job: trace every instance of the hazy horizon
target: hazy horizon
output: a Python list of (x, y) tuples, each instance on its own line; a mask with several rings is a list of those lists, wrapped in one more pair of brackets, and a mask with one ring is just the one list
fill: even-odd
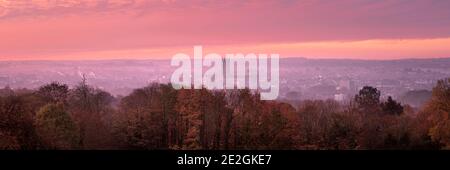
[[(379, 88), (382, 92), (382, 97), (391, 96), (400, 100), (417, 106), (421, 104), (409, 97), (405, 98), (410, 92), (431, 91), (437, 80), (450, 77), (450, 58), (426, 59), (371, 60), (351, 59), (318, 59), (296, 58), (280, 58), (280, 100), (335, 99), (336, 95), (344, 96), (346, 101), (361, 88), (367, 85)], [(139, 60), (129, 59), (110, 59), (108, 60), (70, 60), (0, 61), (0, 88), (8, 86), (15, 89), (25, 88), (30, 89), (36, 89), (43, 85), (56, 81), (74, 87), (82, 80), (83, 75), (86, 75), (87, 81), (90, 85), (107, 91), (114, 95), (129, 95), (134, 89), (144, 87), (152, 83), (168, 83), (171, 75), (177, 67), (172, 67), (169, 60), (143, 59)]]
[[(172, 59), (168, 58), (165, 58), (157, 57), (155, 58), (123, 58), (101, 59), (94, 59), (96, 58), (88, 59), (10, 59), (6, 60), (0, 59), (0, 62), (19, 62), (23, 61), (28, 62), (49, 62), (56, 61), (54, 62), (75, 61), (73, 62), (82, 61), (135, 61), (146, 61), (150, 60), (161, 61), (168, 61)], [(342, 60), (357, 61), (388, 61), (386, 62), (392, 61), (413, 60), (445, 60), (450, 59), (450, 57), (436, 57), (422, 58), (418, 57), (402, 58), (382, 59), (384, 58), (378, 59), (374, 59), (352, 58), (324, 58), (302, 57), (296, 57), (292, 56), (286, 57), (280, 56), (280, 59), (290, 59), (311, 60), (337, 60), (344, 61)]]

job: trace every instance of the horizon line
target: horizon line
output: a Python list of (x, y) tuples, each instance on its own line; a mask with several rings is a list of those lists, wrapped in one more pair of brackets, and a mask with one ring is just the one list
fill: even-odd
[[(76, 62), (101, 61), (148, 61), (152, 60), (155, 61), (159, 61), (172, 60), (169, 58), (118, 58), (104, 59), (106, 58), (98, 59), (73, 59), (69, 58), (67, 59), (11, 59), (13, 60), (9, 59), (3, 60), (5, 59), (0, 59), (0, 62), (54, 62), (61, 62), (66, 61), (70, 62), (71, 61)], [(394, 58), (388, 59), (382, 58), (378, 59), (350, 58), (326, 58), (298, 57), (289, 56), (281, 57), (280, 55), (280, 60), (283, 59), (294, 59), (315, 60), (343, 60), (364, 61), (392, 61), (413, 60), (435, 60), (450, 59), (450, 57), (437, 57), (417, 58), (413, 57), (407, 58)]]

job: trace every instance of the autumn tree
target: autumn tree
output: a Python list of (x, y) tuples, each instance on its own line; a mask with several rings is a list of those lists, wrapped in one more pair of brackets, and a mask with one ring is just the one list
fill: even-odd
[(328, 126), (326, 138), (326, 144), (327, 148), (334, 149), (356, 149), (359, 145), (358, 136), (361, 131), (361, 125), (359, 121), (360, 120), (360, 116), (348, 113), (349, 112), (338, 112), (330, 115), (328, 122)]
[(439, 80), (434, 88), (433, 87), (431, 101), (427, 105), (424, 111), (427, 116), (428, 120), (430, 120), (431, 126), (429, 130), (429, 134), (432, 140), (437, 142), (441, 144), (446, 148), (450, 148), (450, 78), (443, 80)]
[(40, 147), (40, 142), (38, 138), (33, 124), (34, 108), (26, 98), (26, 94), (18, 96), (12, 92), (5, 96), (0, 98), (0, 149), (36, 149)]
[(176, 137), (178, 132), (175, 130), (176, 124), (176, 119), (178, 116), (177, 111), (176, 113), (175, 109), (177, 98), (177, 90), (174, 89), (171, 84), (159, 84), (160, 92), (159, 99), (160, 97), (161, 105), (161, 114), (162, 128), (165, 132), (164, 131), (161, 143), (167, 143), (166, 147), (170, 148), (175, 145), (176, 145)]
[(222, 91), (216, 91), (212, 93), (210, 101), (210, 110), (208, 115), (211, 128), (209, 128), (211, 131), (210, 136), (212, 145), (211, 149), (227, 149), (228, 145), (229, 134), (231, 125), (232, 117), (232, 111), (227, 105), (226, 96), (226, 92)]
[(78, 127), (79, 127), (80, 147), (88, 149), (93, 148), (98, 148), (107, 147), (111, 139), (110, 124), (110, 119), (112, 115), (113, 110), (110, 104), (115, 98), (107, 92), (92, 87), (87, 84), (85, 79), (74, 88), (69, 91), (68, 102), (68, 109), (70, 113), (73, 117)]
[(52, 83), (42, 86), (38, 89), (37, 94), (41, 99), (43, 101), (47, 103), (56, 103), (58, 102), (65, 103), (69, 92), (69, 89), (67, 85), (65, 84), (61, 84), (57, 82), (52, 82)]
[(210, 94), (207, 90), (203, 88), (204, 89), (185, 89), (179, 90), (177, 98), (177, 103), (175, 109), (180, 114), (180, 118), (178, 121), (178, 125), (180, 128), (181, 133), (180, 134), (182, 138), (180, 142), (181, 148), (186, 149), (201, 149), (205, 147), (205, 144), (203, 140), (204, 135), (205, 119), (205, 112), (207, 107), (205, 106), (207, 103), (205, 99), (208, 99)]
[(174, 123), (175, 115), (175, 110), (174, 110), (177, 92), (174, 89), (167, 85), (161, 85), (156, 83), (146, 87), (134, 90), (130, 95), (123, 98), (120, 104), (118, 113), (114, 119), (115, 131), (120, 140), (130, 147), (144, 149), (158, 149), (170, 147), (175, 141), (177, 132)]
[(290, 149), (294, 147), (298, 138), (298, 133), (297, 125), (298, 121), (296, 111), (291, 105), (284, 103), (275, 102), (271, 101), (272, 102), (264, 102), (261, 112), (261, 119), (257, 123), (258, 129), (258, 149)]
[(339, 103), (331, 100), (323, 101), (318, 100), (314, 101), (305, 101), (300, 104), (298, 111), (298, 115), (300, 118), (299, 134), (301, 135), (298, 148), (303, 149), (317, 149), (321, 148), (336, 149), (348, 149), (357, 147), (357, 143), (356, 143), (359, 132), (360, 125), (358, 123), (360, 119), (358, 114), (352, 114), (351, 112), (347, 112)]
[(258, 149), (260, 140), (257, 140), (261, 134), (261, 127), (263, 103), (260, 99), (259, 93), (254, 93), (248, 89), (239, 89), (231, 92), (229, 96), (229, 107), (233, 110), (229, 140), (230, 146), (231, 148), (240, 149)]
[(52, 149), (68, 149), (77, 148), (79, 138), (76, 125), (72, 119), (69, 114), (61, 103), (55, 104), (52, 103), (45, 106), (38, 111), (36, 115), (35, 125), (39, 136), (43, 140), (45, 147)]
[(128, 96), (116, 98), (105, 91), (89, 86), (85, 79), (71, 90), (66, 85), (55, 82), (43, 86), (36, 90), (24, 89), (0, 89), (0, 149), (167, 149), (332, 149), (432, 149), (449, 147), (449, 79), (439, 81), (433, 91), (431, 99), (418, 115), (417, 108), (402, 105), (389, 96), (386, 101), (380, 102), (380, 91), (372, 87), (365, 87), (348, 103), (341, 103), (331, 100), (300, 101), (299, 105), (295, 108), (290, 104), (279, 101), (261, 101), (258, 92), (247, 89), (221, 90), (193, 89), (174, 90), (170, 84), (154, 83), (142, 88), (136, 89)]

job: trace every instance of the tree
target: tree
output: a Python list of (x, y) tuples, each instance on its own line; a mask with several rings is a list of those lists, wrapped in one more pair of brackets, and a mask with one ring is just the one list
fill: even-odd
[(399, 115), (403, 113), (403, 106), (399, 103), (397, 101), (393, 100), (391, 96), (390, 95), (385, 103), (384, 101), (381, 105), (383, 113), (390, 115)]
[(345, 113), (339, 113), (331, 114), (329, 120), (326, 138), (327, 144), (326, 144), (328, 148), (337, 149), (354, 149), (357, 147), (358, 143), (357, 137), (359, 132), (359, 127), (355, 119), (354, 115), (349, 114), (344, 112)]
[(206, 121), (213, 125), (211, 136), (212, 140), (211, 143), (213, 143), (212, 149), (227, 149), (228, 145), (228, 140), (229, 132), (231, 125), (232, 110), (231, 109), (227, 107), (226, 96), (226, 95), (225, 91), (215, 91), (212, 95), (210, 102), (211, 107), (210, 108), (211, 110), (208, 115), (211, 117), (210, 121)]
[(450, 148), (450, 78), (443, 80), (439, 80), (434, 88), (433, 87), (431, 100), (425, 109), (425, 113), (426, 113), (429, 120), (431, 120), (431, 126), (429, 130), (429, 134), (432, 140), (441, 144), (446, 148)]
[(68, 108), (69, 112), (78, 126), (79, 130), (80, 143), (80, 147), (87, 149), (100, 148), (108, 148), (111, 144), (110, 142), (112, 135), (110, 131), (111, 128), (108, 128), (110, 120), (114, 111), (110, 105), (114, 99), (112, 95), (102, 90), (93, 88), (87, 84), (85, 78), (84, 80), (74, 88), (69, 91), (68, 102)]
[(59, 103), (57, 102), (65, 103), (68, 95), (69, 90), (67, 85), (65, 84), (61, 84), (57, 82), (52, 82), (52, 83), (42, 86), (39, 89), (36, 93), (44, 102), (49, 103)]
[(360, 111), (366, 114), (374, 114), (379, 112), (380, 96), (380, 91), (377, 89), (373, 87), (368, 86), (364, 86), (355, 97), (355, 101)]
[(158, 149), (171, 147), (174, 142), (173, 138), (178, 133), (168, 128), (175, 129), (174, 122), (174, 110), (176, 98), (176, 91), (172, 88), (166, 85), (152, 84), (152, 85), (142, 88), (134, 90), (130, 95), (122, 99), (119, 107), (119, 111), (114, 120), (116, 134), (123, 143), (128, 146), (133, 148), (148, 149)]
[(171, 84), (160, 84), (159, 86), (161, 93), (160, 95), (162, 116), (161, 120), (164, 131), (162, 141), (163, 143), (167, 143), (166, 147), (171, 147), (175, 145), (176, 145), (176, 137), (178, 132), (174, 130), (176, 126), (176, 119), (178, 115), (175, 110), (175, 107), (177, 99), (177, 90), (174, 89)]
[(348, 105), (331, 100), (302, 101), (296, 109), (289, 104), (278, 101), (261, 101), (258, 93), (248, 89), (230, 90), (187, 89), (177, 90), (173, 89), (170, 84), (154, 84), (134, 90), (130, 95), (117, 99), (107, 92), (87, 85), (85, 80), (73, 89), (68, 90), (66, 85), (55, 83), (44, 85), (36, 91), (26, 89), (14, 90), (10, 89), (0, 95), (0, 149), (116, 149), (295, 149), (435, 149), (445, 147), (450, 148), (450, 124), (449, 113), (450, 79), (439, 81), (433, 89), (431, 99), (417, 115), (415, 109), (404, 106), (390, 97), (380, 103), (380, 92), (374, 87), (364, 87)]
[(180, 114), (180, 118), (177, 123), (178, 128), (181, 132), (180, 134), (181, 138), (179, 143), (183, 149), (201, 149), (200, 138), (200, 129), (202, 125), (200, 107), (199, 97), (195, 97), (195, 90), (181, 89), (178, 94), (177, 99), (176, 111)]
[(229, 138), (230, 146), (234, 149), (258, 149), (260, 140), (258, 140), (261, 132), (261, 127), (263, 103), (260, 98), (258, 93), (253, 93), (248, 89), (243, 89), (241, 90), (237, 90), (230, 93), (229, 105), (233, 110), (231, 124), (231, 128), (229, 134)]
[(31, 102), (27, 102), (26, 95), (17, 96), (13, 91), (10, 96), (0, 97), (0, 149), (35, 149), (39, 147), (40, 143), (37, 137), (33, 123), (34, 107), (35, 106), (31, 106)]
[(325, 101), (319, 100), (313, 101), (303, 101), (300, 105), (298, 111), (298, 116), (300, 117), (299, 128), (298, 132), (300, 136), (299, 140), (298, 148), (303, 149), (318, 149), (322, 148), (331, 149), (352, 149), (356, 148), (357, 135), (359, 135), (359, 114), (352, 114), (346, 111), (335, 101), (329, 100)]
[(36, 115), (35, 125), (39, 136), (43, 141), (46, 147), (53, 149), (68, 149), (77, 148), (79, 138), (76, 126), (74, 122), (70, 116), (64, 108), (63, 104), (60, 103), (56, 104), (51, 103), (45, 106), (38, 111)]
[(296, 142), (298, 136), (296, 124), (298, 120), (296, 119), (297, 115), (295, 109), (291, 105), (284, 103), (280, 103), (272, 101), (270, 102), (265, 102), (262, 107), (261, 113), (261, 117), (257, 124), (259, 130), (255, 132), (258, 134), (258, 148), (263, 149), (288, 149), (293, 148)]

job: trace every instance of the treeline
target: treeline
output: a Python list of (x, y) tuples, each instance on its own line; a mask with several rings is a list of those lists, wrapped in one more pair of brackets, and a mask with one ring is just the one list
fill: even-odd
[(158, 149), (239, 149), (450, 149), (450, 79), (438, 81), (432, 92), (432, 97), (423, 108), (414, 109), (406, 105), (402, 105), (390, 97), (386, 100), (380, 100), (380, 91), (375, 88), (366, 86), (346, 105), (330, 100), (303, 101), (296, 104), (290, 104), (278, 101), (261, 101), (258, 93), (245, 89), (241, 90), (213, 91), (204, 89), (192, 90), (174, 90), (170, 84), (152, 84), (146, 87), (134, 90), (130, 95), (123, 97), (114, 97), (107, 92), (91, 87), (84, 81), (70, 89), (67, 85), (54, 82), (33, 90), (22, 89), (16, 90), (5, 88), (0, 90), (0, 148), (33, 150), (38, 149), (143, 149), (147, 150)]

